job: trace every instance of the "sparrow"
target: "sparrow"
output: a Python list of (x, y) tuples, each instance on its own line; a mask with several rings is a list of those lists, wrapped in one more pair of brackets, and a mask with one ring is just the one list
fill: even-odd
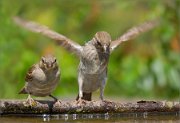
[(56, 103), (58, 100), (57, 98), (52, 95), (51, 94), (53, 90), (57, 87), (60, 77), (60, 70), (59, 70), (56, 58), (52, 55), (48, 54), (48, 55), (43, 56), (39, 62), (39, 63), (32, 65), (28, 71), (25, 78), (25, 85), (21, 90), (19, 93), (20, 94), (27, 94), (29, 95), (27, 99), (26, 104), (32, 106), (37, 103), (31, 98), (31, 94), (32, 95), (39, 97), (42, 97), (49, 96), (53, 98)]
[(151, 29), (158, 25), (159, 21), (155, 20), (149, 21), (134, 27), (130, 29), (125, 33), (117, 39), (112, 41), (110, 34), (104, 31), (100, 31), (95, 34), (93, 38), (84, 45), (82, 46), (74, 41), (52, 30), (47, 27), (34, 22), (25, 20), (19, 17), (15, 17), (13, 18), (15, 22), (15, 23), (22, 27), (23, 27), (33, 32), (39, 33), (52, 39), (56, 42), (55, 43), (63, 47), (69, 51), (75, 54), (79, 57), (80, 61), (78, 69), (78, 77), (79, 93), (76, 99), (78, 101), (80, 101), (84, 100), (91, 101), (92, 99), (92, 92), (96, 91), (96, 90), (100, 89), (100, 98), (103, 102), (104, 98), (104, 89), (106, 84), (107, 78), (107, 71), (110, 53), (111, 54), (122, 42), (130, 40), (138, 36), (138, 35)]

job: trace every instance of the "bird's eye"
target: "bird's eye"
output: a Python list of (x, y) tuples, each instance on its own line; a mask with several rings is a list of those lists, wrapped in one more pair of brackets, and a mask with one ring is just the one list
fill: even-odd
[(55, 59), (53, 63), (56, 63), (57, 60)]
[(97, 42), (98, 46), (101, 46), (101, 44), (98, 40)]
[(56, 57), (53, 62), (52, 60), (52, 64), (56, 63), (57, 62)]
[(43, 56), (41, 60), (44, 64), (45, 62), (45, 60)]

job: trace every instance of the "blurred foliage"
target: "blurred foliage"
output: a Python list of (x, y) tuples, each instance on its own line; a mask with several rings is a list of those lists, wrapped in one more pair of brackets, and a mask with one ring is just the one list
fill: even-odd
[(24, 98), (24, 96), (18, 96), (18, 92), (24, 84), (24, 79), (26, 72), (30, 66), (38, 61), (42, 55), (49, 52), (54, 53), (57, 58), (62, 71), (61, 81), (54, 94), (59, 97), (72, 95), (74, 96), (78, 93), (77, 76), (78, 60), (74, 55), (69, 53), (61, 47), (55, 45), (52, 40), (38, 34), (36, 34), (19, 27), (12, 22), (12, 17), (17, 15), (29, 20), (32, 20), (45, 25), (79, 43), (83, 45), (86, 42), (90, 40), (97, 31), (103, 30), (108, 32), (112, 35), (112, 39), (115, 39), (122, 34), (128, 29), (145, 21), (157, 18), (161, 20), (161, 25), (153, 30), (143, 34), (135, 39), (124, 43), (111, 55), (108, 72), (108, 80), (104, 96), (144, 98), (176, 99), (179, 97), (180, 87), (180, 6), (180, 0), (114, 0), (76, 0), (78, 1), (70, 0), (19, 0), (12, 1), (8, 0), (1, 0), (0, 3), (0, 88), (0, 98)]

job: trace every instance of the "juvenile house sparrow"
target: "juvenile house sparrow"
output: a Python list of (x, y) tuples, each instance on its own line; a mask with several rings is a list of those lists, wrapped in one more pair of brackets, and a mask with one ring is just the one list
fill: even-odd
[(82, 99), (90, 101), (91, 100), (92, 92), (93, 92), (100, 88), (100, 99), (103, 100), (104, 94), (104, 90), (106, 82), (107, 76), (107, 68), (110, 54), (111, 54), (114, 49), (120, 45), (123, 41), (127, 41), (132, 39), (139, 35), (140, 33), (145, 32), (151, 29), (157, 25), (159, 21), (152, 21), (146, 22), (136, 27), (134, 27), (129, 30), (124, 34), (117, 39), (118, 40), (111, 41), (111, 37), (108, 33), (103, 31), (99, 32), (97, 32), (93, 38), (83, 46), (80, 45), (69, 39), (68, 38), (49, 29), (45, 26), (43, 26), (31, 21), (27, 21), (22, 19), (18, 17), (15, 17), (14, 20), (17, 24), (30, 30), (34, 32), (40, 33), (54, 40), (57, 44), (62, 46), (69, 51), (74, 53), (80, 58), (80, 62), (78, 72), (79, 96), (78, 94), (77, 100), (82, 101)]
[(32, 106), (35, 102), (31, 97), (31, 95), (42, 97), (48, 96), (52, 97), (56, 102), (58, 99), (51, 95), (52, 91), (57, 87), (58, 82), (60, 78), (60, 71), (58, 68), (57, 61), (55, 57), (51, 55), (46, 55), (42, 57), (39, 63), (33, 65), (28, 71), (26, 75), (25, 82), (26, 82), (25, 85), (19, 93), (20, 94), (29, 94), (29, 95), (26, 102), (27, 103)]

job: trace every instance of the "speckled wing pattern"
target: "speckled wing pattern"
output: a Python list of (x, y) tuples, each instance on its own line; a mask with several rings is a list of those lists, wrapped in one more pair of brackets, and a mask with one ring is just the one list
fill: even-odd
[(32, 74), (33, 72), (36, 68), (36, 64), (35, 64), (31, 66), (28, 71), (26, 75), (25, 80), (26, 82), (30, 82), (34, 79), (33, 78)]
[(40, 33), (45, 36), (49, 37), (51, 39), (55, 40), (57, 44), (62, 46), (69, 51), (73, 53), (74, 53), (79, 56), (82, 50), (82, 46), (68, 38), (50, 29), (46, 26), (44, 26), (34, 22), (25, 20), (19, 17), (14, 17), (13, 19), (16, 24), (29, 30), (33, 32)]
[[(28, 71), (25, 78), (25, 82), (29, 82), (33, 81), (33, 77), (32, 74), (33, 72), (36, 68), (36, 64), (35, 64), (31, 66)], [(27, 87), (25, 86), (20, 90), (19, 94), (27, 94), (27, 92), (25, 88)]]
[(110, 48), (111, 52), (123, 42), (126, 41), (133, 39), (136, 37), (140, 34), (149, 30), (153, 28), (159, 24), (159, 21), (157, 20), (152, 20), (154, 21), (149, 21), (142, 24), (138, 26), (134, 27), (130, 29), (116, 40), (112, 41), (111, 46), (110, 44)]

